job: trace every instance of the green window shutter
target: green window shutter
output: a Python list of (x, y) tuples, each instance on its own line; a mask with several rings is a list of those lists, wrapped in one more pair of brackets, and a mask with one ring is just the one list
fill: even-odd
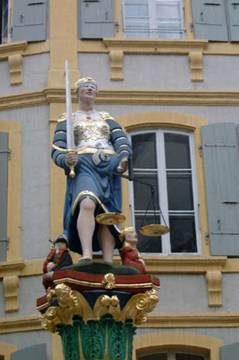
[(85, 38), (96, 38), (113, 37), (115, 34), (114, 8), (114, 1), (110, 0), (78, 0), (78, 7), (79, 11), (78, 26), (79, 37), (84, 39)]
[(229, 19), (228, 20), (229, 26), (230, 40), (233, 41), (239, 41), (239, 0), (229, 0), (227, 4), (228, 4), (228, 15)]
[(214, 41), (228, 41), (228, 33), (226, 19), (226, 14), (224, 0), (192, 0), (192, 10), (194, 30), (196, 38), (202, 39), (206, 39)]
[(47, 360), (46, 344), (40, 344), (36, 345), (22, 349), (16, 352), (11, 355), (11, 360)]
[(203, 158), (204, 164), (206, 189), (208, 216), (209, 234), (210, 246), (212, 255), (216, 255), (239, 256), (239, 185), (239, 153), (236, 126), (234, 123), (219, 123), (205, 126), (201, 129), (202, 140)]
[(12, 40), (15, 41), (25, 40), (30, 42), (31, 41), (41, 41), (46, 40), (47, 36), (47, 18), (48, 0), (14, 0), (13, 15), (13, 19)]
[(239, 343), (233, 343), (235, 344), (226, 345), (220, 348), (220, 360), (238, 360), (239, 354)]
[(7, 202), (8, 182), (8, 133), (0, 133), (0, 261), (5, 261), (7, 253)]

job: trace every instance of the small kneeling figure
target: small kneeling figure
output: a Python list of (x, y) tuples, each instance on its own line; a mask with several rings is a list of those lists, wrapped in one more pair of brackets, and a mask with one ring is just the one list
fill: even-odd
[(125, 240), (123, 248), (120, 250), (120, 254), (123, 265), (125, 265), (130, 266), (135, 268), (141, 273), (145, 274), (146, 270), (144, 261), (141, 257), (139, 252), (136, 247), (137, 241), (138, 241), (137, 234), (134, 228), (132, 227), (128, 227), (123, 230), (121, 234), (121, 237)]
[(43, 280), (43, 284), (45, 288), (47, 288), (51, 285), (49, 283), (51, 282), (54, 271), (60, 270), (63, 267), (72, 265), (73, 263), (68, 247), (68, 242), (64, 236), (65, 235), (60, 235), (54, 241), (49, 254), (48, 255), (43, 265), (43, 273), (44, 271)]

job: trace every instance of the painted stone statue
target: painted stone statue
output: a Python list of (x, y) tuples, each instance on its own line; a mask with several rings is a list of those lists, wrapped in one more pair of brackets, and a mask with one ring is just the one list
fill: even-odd
[(52, 243), (52, 245), (49, 253), (46, 259), (43, 264), (43, 284), (46, 289), (50, 286), (51, 286), (51, 282), (54, 272), (59, 270), (66, 266), (69, 266), (73, 264), (71, 256), (69, 252), (68, 246), (68, 242), (64, 236), (58, 236)]
[(145, 263), (139, 252), (136, 247), (138, 240), (137, 234), (134, 228), (135, 227), (129, 227), (124, 229), (121, 233), (121, 237), (124, 241), (123, 247), (120, 250), (120, 254), (123, 266), (124, 265), (129, 266), (138, 270), (140, 274), (145, 274), (146, 272), (146, 268)]
[[(127, 170), (127, 161), (131, 151), (130, 145), (127, 136), (118, 123), (107, 113), (94, 110), (94, 104), (97, 93), (97, 83), (91, 78), (87, 77), (78, 80), (76, 84), (79, 103), (79, 110), (72, 114), (74, 146), (72, 150), (67, 149), (67, 143), (66, 120), (64, 116), (58, 122), (55, 132), (52, 150), (52, 158), (56, 165), (64, 169), (67, 179), (64, 213), (64, 234), (68, 240), (70, 250), (82, 254), (82, 259), (92, 259), (92, 251), (103, 250), (103, 261), (112, 262), (114, 247), (121, 249), (122, 241), (119, 230), (116, 225), (108, 226), (96, 223), (95, 216), (101, 213), (112, 212), (121, 213), (121, 183), (119, 174)], [(74, 167), (75, 177), (70, 177), (70, 171)]]

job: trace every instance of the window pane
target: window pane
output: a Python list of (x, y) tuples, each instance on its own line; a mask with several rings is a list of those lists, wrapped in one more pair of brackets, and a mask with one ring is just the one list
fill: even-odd
[[(135, 210), (146, 210), (148, 207), (149, 211), (154, 209), (153, 204), (153, 199), (155, 205), (155, 209), (158, 209), (159, 200), (158, 195), (158, 188), (157, 175), (155, 174), (140, 174), (140, 175), (136, 173), (135, 175), (134, 186), (134, 204)], [(142, 182), (151, 185), (152, 185), (155, 192), (154, 194), (154, 198), (152, 196), (151, 190), (150, 186), (141, 183)], [(136, 181), (140, 181), (140, 183), (139, 183)]]
[(157, 1), (156, 10), (156, 20), (157, 26), (158, 36), (162, 38), (179, 38), (184, 36), (183, 22), (181, 8), (181, 1), (176, 1)]
[(171, 251), (174, 252), (197, 252), (196, 238), (195, 227), (195, 223), (194, 216), (188, 216), (184, 215), (180, 216), (171, 215), (170, 218), (170, 229)]
[(150, 355), (145, 355), (138, 357), (138, 360), (166, 360), (168, 359), (167, 354), (152, 354)]
[(149, 23), (148, 4), (148, 0), (139, 0), (141, 1), (136, 0), (132, 1), (133, 0), (125, 0), (124, 13), (124, 31), (127, 37), (142, 37), (147, 38), (149, 35)]
[(148, 4), (147, 0), (142, 1), (144, 0), (136, 1), (138, 0), (130, 1), (129, 0), (127, 1), (125, 0), (125, 16), (127, 17), (131, 17), (144, 18), (144, 17), (148, 18)]
[(8, 39), (8, 4), (8, 0), (2, 0), (0, 3), (1, 9), (0, 13), (1, 19), (1, 24), (0, 22), (1, 30), (1, 43), (6, 43)]
[(167, 0), (168, 1), (157, 1), (156, 7), (156, 11), (157, 19), (162, 20), (168, 20), (170, 19), (179, 21), (181, 20), (180, 5), (180, 1), (173, 1), (171, 2)]
[(142, 168), (155, 169), (156, 167), (156, 143), (155, 134), (153, 133), (147, 133), (145, 134), (132, 136), (133, 159), (133, 167), (136, 168)]
[(176, 360), (204, 360), (206, 359), (202, 356), (197, 355), (183, 354), (176, 354)]
[(142, 226), (155, 223), (155, 219), (154, 216), (148, 216), (144, 219), (144, 215), (136, 215), (135, 219), (136, 227), (136, 228), (138, 232), (138, 243), (137, 248), (138, 248), (140, 252), (152, 252), (161, 253), (162, 251), (161, 241), (161, 237), (150, 237), (141, 235), (139, 231)]
[(164, 135), (165, 139), (165, 143), (166, 163), (166, 167), (169, 169), (190, 169), (191, 167), (190, 159), (189, 142), (189, 137), (185, 135), (181, 135), (175, 134), (167, 133)]
[(186, 174), (181, 173), (169, 172), (167, 174), (168, 200), (169, 211), (170, 210), (193, 210), (193, 200), (192, 185), (191, 174), (185, 173)]

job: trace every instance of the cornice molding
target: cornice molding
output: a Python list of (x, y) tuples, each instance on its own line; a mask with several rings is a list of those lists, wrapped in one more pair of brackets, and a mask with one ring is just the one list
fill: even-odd
[(218, 328), (222, 327), (231, 328), (235, 328), (239, 327), (239, 313), (218, 313), (194, 313), (190, 314), (186, 313), (181, 313), (180, 315), (177, 313), (173, 314), (149, 315), (147, 323), (140, 327), (155, 328)]
[[(121, 104), (159, 105), (178, 105), (207, 106), (239, 106), (239, 91), (211, 91), (189, 90), (174, 91), (142, 90), (100, 90), (96, 102), (98, 104)], [(50, 103), (65, 103), (65, 89), (57, 89), (48, 88), (41, 91), (33, 92), (28, 92), (17, 94), (2, 96), (0, 98), (0, 110), (4, 110), (16, 108), (29, 107), (47, 104)], [(77, 98), (74, 92), (72, 94), (72, 101), (77, 104)]]
[[(158, 315), (157, 313), (148, 316), (148, 321), (144, 324), (139, 327), (144, 328), (211, 328), (239, 328), (239, 313), (223, 313), (216, 312), (218, 313), (190, 313), (192, 314), (184, 313), (179, 314), (177, 313), (170, 313), (162, 314)], [(0, 318), (0, 334), (5, 334), (10, 333), (32, 331), (44, 331), (41, 325), (41, 320), (40, 316), (36, 315), (32, 315), (30, 316), (19, 317), (11, 318)]]
[(14, 273), (19, 272), (23, 270), (25, 266), (25, 264), (24, 260), (20, 259), (19, 260), (13, 261), (8, 261), (0, 262), (0, 278), (3, 278), (6, 273), (11, 273), (9, 272), (16, 274)]
[(40, 105), (47, 104), (47, 99), (45, 95), (44, 91), (40, 91), (36, 92), (29, 92), (11, 95), (3, 96), (0, 97), (0, 110), (6, 110), (16, 108), (28, 107)]
[(16, 332), (37, 331), (41, 330), (44, 331), (41, 325), (41, 318), (37, 315), (33, 315), (31, 316), (11, 318), (4, 317), (6, 318), (0, 318), (0, 334), (14, 333)]
[(170, 256), (168, 257), (149, 257), (151, 258), (144, 257), (148, 271), (151, 273), (174, 273), (172, 272), (179, 273), (205, 273), (208, 271), (215, 269), (220, 269), (222, 272), (227, 262), (227, 257), (187, 257), (182, 257)]
[[(231, 259), (227, 259), (227, 257), (202, 257), (170, 256), (166, 257), (160, 256), (143, 256), (148, 272), (152, 274), (163, 274), (167, 273), (174, 274), (193, 274), (205, 274), (209, 271), (219, 270), (228, 273), (239, 272), (239, 260), (231, 262)], [(45, 259), (33, 259), (31, 260), (27, 260), (21, 263), (8, 262), (0, 263), (0, 276), (1, 278), (3, 269), (5, 273), (14, 271), (14, 269), (19, 272), (18, 263), (20, 267), (20, 277), (33, 276), (38, 276), (42, 274), (42, 265)], [(119, 256), (114, 256), (114, 262), (120, 265), (120, 260)]]
[(26, 50), (28, 44), (26, 41), (23, 41), (19, 42), (14, 42), (5, 44), (1, 44), (0, 47), (0, 60), (8, 58), (9, 55), (15, 54), (20, 52), (21, 53), (25, 50)]

